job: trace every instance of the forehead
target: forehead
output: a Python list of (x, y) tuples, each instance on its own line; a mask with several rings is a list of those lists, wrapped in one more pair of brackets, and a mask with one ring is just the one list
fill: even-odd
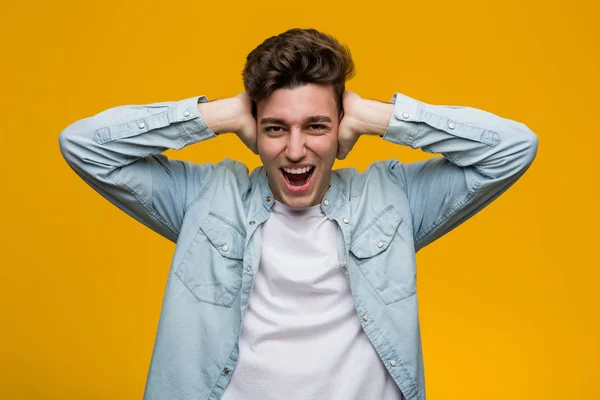
[(275, 90), (268, 98), (257, 103), (257, 112), (259, 119), (272, 117), (282, 119), (289, 123), (299, 123), (305, 118), (314, 115), (328, 115), (333, 120), (337, 109), (332, 85), (321, 85), (309, 83), (302, 86), (294, 88), (284, 88)]

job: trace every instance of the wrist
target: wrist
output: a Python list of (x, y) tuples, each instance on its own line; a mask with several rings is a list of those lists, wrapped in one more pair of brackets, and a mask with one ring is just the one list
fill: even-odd
[(216, 134), (233, 132), (237, 132), (240, 127), (239, 118), (241, 114), (241, 108), (238, 99), (234, 98), (225, 98), (203, 103), (198, 103), (198, 109), (202, 118), (208, 127)]
[(393, 113), (394, 105), (389, 103), (379, 102), (381, 101), (363, 99), (362, 102), (358, 108), (360, 110), (357, 119), (359, 122), (359, 131), (363, 134), (367, 134), (383, 136), (387, 130)]

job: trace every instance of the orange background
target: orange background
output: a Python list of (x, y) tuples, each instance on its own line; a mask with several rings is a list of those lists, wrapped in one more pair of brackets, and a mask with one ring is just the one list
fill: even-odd
[[(69, 1), (10, 1), (0, 6), (2, 140), (6, 146), (2, 157), (0, 298), (2, 321), (0, 333), (0, 399), (139, 399), (143, 395), (173, 244), (133, 220), (94, 192), (72, 172), (60, 155), (57, 136), (67, 124), (114, 106), (173, 100), (204, 94), (213, 100), (243, 91), (240, 75), (246, 54), (266, 38), (293, 27), (313, 27), (332, 34), (351, 47), (358, 73), (347, 87), (363, 96), (388, 101), (395, 90), (429, 103), (478, 107), (527, 124), (539, 137), (539, 155), (528, 173), (510, 190), (472, 220), (418, 253), (418, 283), (428, 399), (599, 399), (599, 263), (595, 252), (599, 213), (598, 145), (599, 41), (598, 6), (578, 1), (376, 1), (354, 3), (318, 1), (110, 1), (99, 2)], [(232, 157), (255, 167), (260, 163), (232, 134), (166, 154), (171, 157), (203, 162)], [(429, 157), (424, 153), (368, 137), (362, 138), (348, 158), (336, 165), (363, 169), (375, 159), (398, 158), (407, 162)]]

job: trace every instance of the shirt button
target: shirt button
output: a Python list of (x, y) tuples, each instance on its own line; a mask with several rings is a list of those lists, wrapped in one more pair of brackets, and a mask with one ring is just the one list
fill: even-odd
[(145, 126), (146, 126), (144, 122), (140, 122), (138, 125), (138, 128), (141, 129), (145, 128)]
[(251, 225), (254, 225), (256, 223), (254, 222), (256, 221), (253, 220), (249, 221), (250, 226)]
[(267, 196), (266, 199), (267, 202), (271, 202), (271, 196)]
[(449, 129), (454, 129), (455, 127), (455, 123), (453, 122), (449, 122), (448, 125)]
[(330, 205), (329, 204), (329, 201), (328, 200), (324, 200), (323, 204), (326, 206)]
[(230, 370), (228, 368), (224, 368), (223, 373), (225, 374), (229, 374)]
[(348, 218), (344, 217), (343, 220), (344, 223), (346, 224), (350, 223), (349, 222)]
[(404, 119), (408, 119), (410, 116), (410, 114), (406, 112), (405, 111), (402, 115), (402, 116)]
[(382, 248), (384, 244), (382, 241), (380, 241), (377, 243), (377, 247)]
[(228, 245), (223, 245), (222, 248), (223, 251), (226, 252), (230, 249), (229, 248)]
[(249, 265), (247, 265), (246, 268), (247, 271), (250, 272), (252, 271), (252, 267)]
[(394, 367), (398, 364), (397, 363), (395, 360), (391, 360), (390, 363), (391, 366)]
[(188, 117), (190, 114), (191, 113), (187, 110), (185, 110), (183, 114), (184, 117)]
[(362, 317), (362, 318), (364, 321), (368, 321), (368, 317), (365, 313)]

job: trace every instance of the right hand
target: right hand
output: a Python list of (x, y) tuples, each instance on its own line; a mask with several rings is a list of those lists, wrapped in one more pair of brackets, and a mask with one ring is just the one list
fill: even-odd
[(253, 153), (258, 154), (256, 137), (257, 135), (257, 124), (255, 119), (252, 114), (252, 101), (245, 91), (233, 97), (198, 103), (198, 108), (204, 121), (211, 130), (216, 134), (232, 132), (236, 134), (242, 141)]
[(254, 154), (258, 154), (257, 143), (257, 123), (252, 114), (252, 100), (246, 92), (241, 92), (233, 98), (237, 102), (239, 109), (238, 107), (239, 118), (237, 124), (237, 128), (233, 131), (240, 139)]

